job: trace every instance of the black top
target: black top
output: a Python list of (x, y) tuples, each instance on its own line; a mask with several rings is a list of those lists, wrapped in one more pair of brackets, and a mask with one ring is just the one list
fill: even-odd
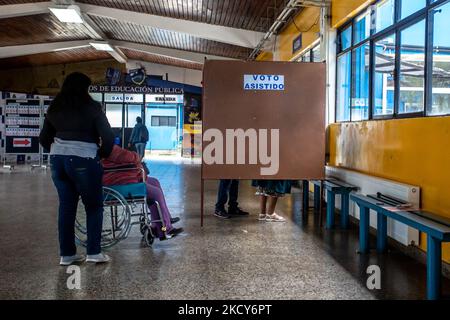
[(103, 113), (101, 105), (97, 102), (94, 101), (83, 107), (58, 111), (51, 111), (46, 115), (42, 129), (39, 138), (40, 143), (45, 149), (49, 150), (53, 142), (55, 137), (65, 140), (70, 140), (87, 142), (99, 144), (100, 138), (102, 143), (99, 152), (100, 157), (106, 158), (111, 154), (114, 141), (114, 135), (105, 114)]

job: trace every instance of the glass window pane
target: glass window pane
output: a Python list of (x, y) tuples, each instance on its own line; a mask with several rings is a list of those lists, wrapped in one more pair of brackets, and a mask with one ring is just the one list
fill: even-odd
[(422, 21), (406, 29), (401, 32), (401, 50), (400, 57), (401, 61), (400, 78), (400, 88), (399, 109), (399, 113), (407, 113), (422, 112), (424, 108), (425, 62), (425, 20)]
[(122, 104), (106, 104), (106, 116), (111, 127), (114, 128), (122, 128)]
[(390, 26), (394, 23), (395, 1), (396, 0), (383, 0), (376, 4), (375, 13), (375, 31), (378, 32)]
[(350, 121), (350, 105), (351, 83), (351, 53), (347, 51), (347, 53), (338, 57), (337, 65), (337, 95), (336, 118), (337, 121)]
[(354, 121), (367, 120), (369, 117), (369, 86), (370, 68), (369, 70), (370, 62), (370, 47), (369, 43), (367, 43), (353, 50), (352, 84), (353, 84), (351, 112), (351, 120)]
[(374, 101), (374, 108), (373, 112), (374, 116), (379, 115), (389, 115), (394, 113), (394, 100), (395, 84), (394, 77), (396, 53), (395, 50), (395, 33), (375, 43), (375, 67), (373, 87)]
[(152, 116), (151, 119), (151, 126), (159, 126), (159, 116)]
[(321, 56), (321, 46), (319, 45), (315, 47), (314, 48), (312, 51), (313, 55), (312, 58), (313, 56), (313, 62), (320, 62), (322, 61)]
[(171, 116), (170, 118), (169, 116), (169, 126), (172, 127), (176, 127), (176, 117)]
[(429, 115), (441, 115), (450, 113), (450, 39), (449, 35), (450, 25), (450, 1), (434, 10), (433, 50), (433, 78), (432, 83), (433, 87), (432, 92), (432, 103), (431, 110), (429, 110)]
[(402, 0), (401, 3), (401, 19), (405, 18), (418, 11), (422, 9), (426, 6), (426, 0)]
[(303, 58), (303, 62), (311, 62), (311, 53), (308, 49), (307, 53), (304, 54)]
[(141, 105), (127, 105), (128, 114), (127, 115), (127, 122), (126, 127), (130, 128), (134, 127), (136, 123), (136, 119), (139, 115), (140, 118), (142, 115), (141, 109)]
[(347, 49), (351, 46), (352, 42), (352, 27), (351, 25), (345, 29), (340, 33), (339, 38), (339, 51), (343, 51)]
[(371, 25), (370, 10), (367, 10), (367, 11), (355, 19), (354, 28), (354, 44), (357, 44), (362, 41), (366, 39), (370, 36), (370, 29)]
[(167, 116), (161, 116), (159, 120), (159, 126), (167, 126), (169, 125), (168, 118)]

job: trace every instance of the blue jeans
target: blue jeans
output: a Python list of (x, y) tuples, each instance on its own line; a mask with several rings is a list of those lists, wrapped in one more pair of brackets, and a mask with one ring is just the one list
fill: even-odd
[(93, 255), (101, 252), (101, 237), (103, 217), (103, 199), (102, 182), (103, 170), (99, 159), (85, 158), (74, 156), (52, 155), (50, 159), (51, 164), (52, 178), (59, 197), (59, 209), (58, 224), (60, 251), (60, 256), (70, 256), (76, 254), (75, 235), (75, 222), (78, 203), (80, 196), (86, 210), (87, 232), (87, 255)]
[(136, 143), (135, 145), (137, 152), (141, 158), (144, 158), (145, 154), (145, 151), (146, 143)]
[(215, 206), (217, 210), (223, 210), (228, 200), (228, 207), (235, 210), (238, 206), (238, 201), (237, 203), (238, 196), (239, 180), (226, 180), (222, 179), (220, 181), (218, 193), (217, 202)]

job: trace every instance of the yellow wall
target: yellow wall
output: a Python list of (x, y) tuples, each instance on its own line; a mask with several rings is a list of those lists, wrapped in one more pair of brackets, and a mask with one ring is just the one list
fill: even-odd
[(333, 0), (331, 6), (332, 20), (331, 25), (336, 28), (346, 22), (349, 18), (353, 17), (363, 9), (373, 2), (373, 0)]
[(5, 70), (0, 70), (0, 91), (6, 91), (32, 93), (47, 95), (55, 95), (60, 89), (65, 75), (75, 71), (83, 72), (89, 76), (94, 84), (101, 84), (105, 83), (106, 68), (111, 67), (125, 71), (125, 65), (119, 63), (114, 60), (102, 60), (104, 61), (86, 62), (43, 66)]
[[(277, 38), (275, 50), (273, 53), (269, 52), (264, 52), (256, 59), (262, 61), (270, 61), (274, 60), (281, 61), (289, 61), (319, 38), (320, 26), (320, 9), (318, 8), (311, 7), (303, 9), (294, 19), (295, 23), (288, 24), (285, 29), (281, 32)], [(294, 54), (292, 51), (293, 40), (302, 32), (302, 48), (300, 49)]]
[[(372, 121), (329, 125), (329, 139), (330, 165), (354, 170), (375, 176), (393, 180), (404, 183), (421, 186), (421, 192), (422, 208), (443, 216), (450, 217), (450, 117), (437, 117), (435, 118), (420, 118), (395, 120)], [(450, 245), (444, 245), (443, 258), (446, 262), (450, 262)], [(422, 234), (420, 247), (426, 251), (426, 237)]]

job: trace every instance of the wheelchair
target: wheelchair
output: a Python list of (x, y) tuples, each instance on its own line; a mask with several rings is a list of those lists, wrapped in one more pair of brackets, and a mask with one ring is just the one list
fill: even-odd
[[(163, 219), (159, 203), (156, 201), (152, 201), (147, 198), (146, 177), (145, 170), (140, 168), (114, 168), (103, 171), (105, 173), (120, 172), (134, 170), (138, 170), (142, 172), (143, 182), (123, 185), (103, 186), (103, 224), (101, 238), (101, 248), (108, 248), (127, 238), (131, 231), (133, 225), (138, 225), (144, 241), (147, 246), (151, 247), (156, 236), (153, 231), (153, 223), (160, 222), (162, 226), (161, 230), (167, 239), (167, 229)], [(75, 237), (78, 244), (85, 247), (87, 246), (87, 233), (86, 212), (81, 200), (79, 201), (75, 226)], [(155, 204), (158, 211), (159, 220), (152, 220), (149, 205)]]

